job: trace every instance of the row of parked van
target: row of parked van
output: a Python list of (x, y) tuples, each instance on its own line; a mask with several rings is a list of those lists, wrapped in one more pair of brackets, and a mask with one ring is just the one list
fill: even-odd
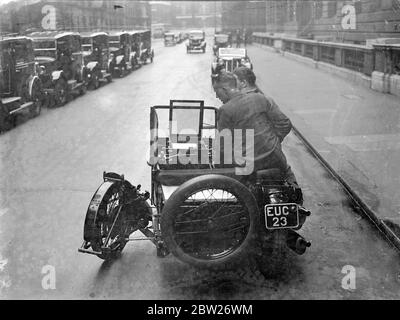
[(65, 104), (76, 96), (84, 94), (87, 89), (98, 89), (102, 83), (111, 82), (114, 77), (122, 77), (142, 65), (153, 61), (154, 52), (151, 46), (151, 34), (149, 30), (137, 30), (133, 31), (97, 32), (87, 32), (83, 33), (52, 31), (34, 32), (24, 36), (2, 38), (0, 44), (0, 131), (7, 131), (16, 125), (18, 117), (27, 115), (33, 117), (39, 115), (42, 107), (57, 107)]

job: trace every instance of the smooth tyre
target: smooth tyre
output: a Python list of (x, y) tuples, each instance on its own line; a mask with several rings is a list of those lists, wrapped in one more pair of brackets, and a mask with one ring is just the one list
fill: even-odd
[(131, 66), (131, 70), (133, 71), (136, 67), (136, 59), (132, 57), (130, 62)]
[(68, 100), (68, 87), (67, 82), (63, 79), (58, 79), (54, 89), (55, 106), (62, 106), (66, 104)]
[(95, 211), (89, 206), (85, 219), (84, 232), (85, 240), (89, 242), (92, 248), (95, 252), (99, 252), (98, 257), (105, 260), (111, 260), (117, 258), (127, 243), (126, 234), (127, 233), (126, 214), (120, 202), (121, 198), (121, 183), (115, 183), (108, 187), (108, 183), (104, 183), (96, 192), (93, 198), (98, 197), (100, 201)]
[(250, 190), (238, 181), (232, 178), (220, 175), (204, 175), (190, 180), (181, 185), (170, 197), (166, 202), (161, 215), (161, 227), (163, 238), (168, 248), (179, 260), (200, 268), (221, 269), (231, 268), (252, 253), (257, 234), (257, 224), (259, 220), (259, 212), (256, 201)]
[(120, 66), (118, 69), (118, 74), (119, 78), (121, 78), (125, 76), (126, 71), (126, 67), (123, 65), (124, 66)]
[(33, 83), (31, 97), (33, 104), (29, 111), (30, 111), (30, 115), (32, 119), (33, 118), (39, 116), (44, 102), (44, 98), (41, 85), (39, 81), (36, 81)]
[(0, 105), (0, 132), (5, 132), (13, 128), (16, 124), (15, 117), (13, 117), (4, 109), (2, 105)]
[(83, 83), (81, 87), (80, 86), (80, 90), (79, 92), (81, 96), (85, 94), (86, 94), (87, 90), (87, 86), (86, 83)]
[(98, 76), (97, 72), (95, 72), (92, 74), (91, 83), (90, 81), (90, 86), (92, 90), (97, 90), (100, 86), (99, 76)]

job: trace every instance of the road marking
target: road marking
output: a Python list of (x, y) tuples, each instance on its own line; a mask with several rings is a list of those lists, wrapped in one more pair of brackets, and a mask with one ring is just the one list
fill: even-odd
[(326, 137), (324, 138), (329, 144), (336, 145), (345, 145), (354, 151), (368, 151), (391, 150), (400, 150), (400, 134), (379, 134), (377, 135), (365, 135), (343, 136)]

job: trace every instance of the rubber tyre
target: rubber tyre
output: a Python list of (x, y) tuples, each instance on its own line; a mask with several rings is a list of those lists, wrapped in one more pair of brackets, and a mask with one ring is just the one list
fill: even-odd
[(55, 87), (55, 94), (56, 107), (64, 106), (68, 101), (68, 86), (65, 80), (61, 79), (59, 79), (56, 84)]
[(118, 72), (119, 78), (123, 78), (126, 74), (126, 68), (127, 67), (123, 66), (121, 68), (120, 67)]
[(29, 111), (30, 111), (30, 117), (33, 118), (34, 118), (40, 115), (42, 107), (42, 100), (36, 100), (33, 105)]
[[(212, 269), (216, 270), (233, 268), (254, 251), (257, 234), (257, 226), (259, 219), (259, 212), (256, 201), (251, 191), (238, 181), (232, 178), (220, 175), (204, 175), (189, 180), (180, 186), (170, 197), (166, 202), (161, 215), (161, 227), (163, 238), (168, 249), (171, 252), (180, 260), (196, 267)], [(231, 193), (247, 208), (249, 219), (248, 233), (242, 243), (232, 252), (218, 259), (199, 259), (184, 252), (177, 243), (174, 236), (174, 222), (178, 207), (191, 195), (201, 190), (206, 189), (220, 189), (225, 190)]]
[[(104, 260), (113, 260), (119, 257), (127, 242), (125, 241), (119, 241), (120, 246), (116, 250), (103, 251), (102, 248), (103, 244), (101, 238), (101, 229), (99, 225), (95, 223), (95, 216), (88, 210), (86, 215), (84, 229), (85, 229), (84, 234), (90, 234), (89, 239), (91, 246), (93, 250), (98, 252), (102, 252), (101, 254), (97, 254), (98, 257)], [(99, 206), (99, 210), (101, 208), (105, 209), (106, 204), (105, 203), (114, 192), (119, 189), (120, 185), (119, 183), (115, 183), (114, 185), (107, 190), (102, 201)], [(125, 217), (125, 211), (122, 207), (119, 217), (119, 221), (114, 228), (117, 228), (121, 226), (121, 221), (124, 221)], [(117, 230), (116, 234), (121, 235), (122, 231), (121, 229), (115, 229)]]
[(99, 78), (97, 72), (94, 72), (92, 75), (92, 80), (91, 78), (90, 86), (92, 90), (97, 90), (100, 86)]
[(30, 117), (32, 118), (36, 117), (40, 115), (44, 100), (44, 99), (41, 86), (39, 82), (40, 81), (35, 81), (33, 85), (31, 98), (34, 103), (30, 110)]
[(87, 90), (87, 86), (86, 83), (83, 83), (80, 90), (80, 94), (82, 97), (85, 93), (86, 95)]
[(16, 123), (15, 118), (9, 115), (3, 108), (4, 107), (0, 105), (0, 132), (5, 132), (15, 127)]

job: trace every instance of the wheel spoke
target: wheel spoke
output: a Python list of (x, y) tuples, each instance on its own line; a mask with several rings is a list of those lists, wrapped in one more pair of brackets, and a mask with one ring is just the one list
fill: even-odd
[(175, 240), (184, 252), (197, 258), (209, 260), (216, 259), (229, 254), (237, 249), (245, 239), (250, 223), (249, 213), (244, 205), (239, 201), (237, 197), (225, 189), (211, 188), (199, 190), (187, 197), (180, 207), (181, 211), (176, 214), (174, 225), (175, 231)]

